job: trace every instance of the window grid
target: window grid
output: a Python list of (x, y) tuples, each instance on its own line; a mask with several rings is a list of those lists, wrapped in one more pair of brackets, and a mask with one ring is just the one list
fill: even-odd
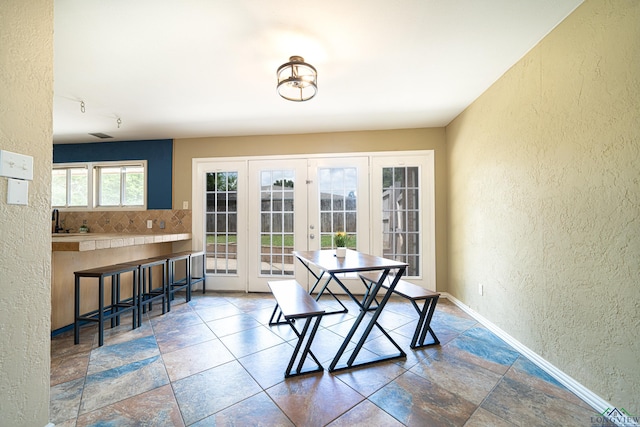
[(128, 166), (100, 166), (96, 168), (98, 179), (98, 194), (99, 206), (104, 207), (123, 207), (142, 206), (144, 203), (144, 170), (142, 166), (138, 165), (130, 165)]
[(383, 211), (383, 257), (409, 263), (406, 276), (419, 276), (421, 237), (419, 218), (419, 167), (389, 167), (383, 169), (382, 201)]
[(357, 168), (319, 168), (318, 173), (320, 208), (320, 227), (321, 249), (331, 249), (335, 247), (333, 236), (338, 232), (346, 232), (349, 237), (346, 247), (354, 249), (357, 247)]
[(291, 170), (262, 170), (260, 174), (261, 191), (260, 218), (260, 259), (261, 263), (260, 274), (266, 276), (290, 276), (294, 274), (292, 250), (294, 246), (294, 194), (295, 172)]
[(206, 227), (206, 242), (207, 272), (212, 274), (229, 275), (237, 275), (237, 186), (238, 172), (213, 172), (206, 175), (206, 211), (205, 215)]

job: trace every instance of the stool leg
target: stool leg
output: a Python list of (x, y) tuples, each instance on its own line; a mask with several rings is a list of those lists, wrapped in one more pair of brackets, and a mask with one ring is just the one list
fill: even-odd
[(104, 280), (103, 276), (99, 276), (99, 305), (98, 322), (99, 346), (103, 345), (104, 338), (103, 334), (104, 324)]
[(174, 268), (172, 260), (168, 260), (167, 263), (167, 276), (168, 280), (167, 285), (167, 312), (170, 312), (171, 308), (171, 300), (172, 294), (171, 290), (172, 286), (174, 273), (173, 272), (173, 268)]
[(75, 275), (75, 289), (74, 296), (75, 294), (74, 303), (74, 344), (79, 344), (79, 340), (80, 336), (79, 332), (80, 324), (79, 326), (80, 304), (80, 277), (77, 275)]
[(201, 272), (203, 280), (202, 281), (202, 293), (205, 294), (206, 286), (206, 253), (203, 253), (202, 256), (202, 270)]
[[(115, 319), (115, 322), (116, 326), (120, 326), (120, 315), (119, 313), (120, 309), (121, 295), (120, 288), (121, 280), (120, 282), (121, 274), (116, 274), (118, 275), (114, 276), (115, 280), (115, 289), (116, 295), (115, 302), (116, 300), (115, 310), (116, 316), (111, 320)], [(114, 280), (113, 277), (112, 280)]]
[(163, 308), (162, 309), (162, 313), (165, 314), (167, 310), (167, 298), (168, 278), (167, 267), (166, 262), (161, 266), (162, 270), (162, 289), (164, 296), (162, 299)]
[(141, 326), (142, 322), (143, 304), (143, 300), (142, 302), (143, 297), (144, 287), (144, 269), (138, 269), (138, 278), (136, 300), (137, 308), (137, 312), (138, 326)]
[(132, 329), (136, 329), (137, 325), (138, 315), (138, 309), (139, 305), (137, 297), (139, 293), (139, 284), (138, 280), (139, 276), (139, 270), (134, 270), (133, 274), (132, 293), (132, 307), (133, 305), (132, 314)]
[(191, 298), (192, 274), (192, 259), (190, 255), (185, 261), (186, 265), (186, 278), (187, 282), (186, 295), (186, 302), (190, 302)]
[[(148, 280), (146, 284), (145, 285), (145, 292), (148, 292), (151, 297), (153, 286), (152, 273), (152, 269), (150, 266), (147, 270), (147, 276)], [(148, 305), (149, 310), (150, 312), (153, 308), (153, 303), (151, 300)], [(163, 309), (164, 311), (164, 306)]]
[(152, 272), (152, 267), (148, 266), (145, 266), (140, 268), (140, 283), (142, 303), (141, 305), (143, 313), (153, 310), (152, 293), (152, 285), (153, 281)]

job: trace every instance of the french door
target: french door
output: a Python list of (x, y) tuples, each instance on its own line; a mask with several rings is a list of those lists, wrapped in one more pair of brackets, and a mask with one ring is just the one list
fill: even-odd
[(204, 248), (206, 255), (207, 289), (245, 291), (248, 277), (246, 266), (248, 262), (246, 247), (247, 233), (247, 218), (248, 212), (245, 193), (247, 184), (247, 161), (236, 161), (212, 162), (197, 162), (194, 169), (194, 181), (192, 239), (195, 248)]
[[(433, 154), (424, 160), (414, 155), (396, 156), (385, 155), (373, 156), (289, 158), (199, 159), (194, 160), (193, 237), (195, 247), (205, 247), (207, 254), (207, 289), (269, 292), (267, 281), (294, 278), (303, 285), (311, 286), (316, 281), (292, 254), (293, 250), (330, 249), (334, 247), (333, 237), (337, 231), (347, 232), (348, 247), (364, 252), (408, 262), (412, 281), (435, 290), (435, 261), (432, 211), (433, 197)], [(354, 274), (340, 279), (355, 293), (365, 289)]]
[(285, 278), (296, 278), (300, 283), (304, 283), (302, 275), (294, 262), (293, 250), (306, 250), (308, 246), (306, 229), (308, 220), (307, 185), (307, 163), (305, 159), (275, 160), (249, 161), (249, 173), (248, 204), (251, 217), (248, 223), (248, 248), (250, 263), (247, 290), (253, 292), (269, 292), (267, 281)]
[(350, 248), (368, 251), (368, 238), (364, 237), (368, 229), (368, 210), (367, 187), (368, 163), (365, 157), (343, 159), (327, 158), (249, 161), (249, 210), (253, 219), (249, 219), (249, 237), (248, 244), (249, 258), (255, 260), (250, 267), (248, 290), (252, 292), (269, 292), (267, 281), (285, 278), (294, 278), (303, 285), (311, 286), (315, 282), (308, 277), (308, 271), (292, 255), (292, 250), (306, 250), (329, 249), (333, 247), (333, 235), (339, 231), (346, 232), (350, 237)]

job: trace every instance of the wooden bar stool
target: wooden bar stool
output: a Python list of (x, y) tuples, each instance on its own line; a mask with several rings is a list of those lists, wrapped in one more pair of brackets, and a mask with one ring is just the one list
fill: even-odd
[[(74, 343), (78, 345), (80, 336), (80, 323), (84, 321), (98, 322), (99, 346), (103, 346), (104, 338), (104, 321), (110, 319), (112, 328), (119, 325), (121, 315), (132, 311), (132, 329), (136, 328), (138, 324), (139, 292), (138, 283), (138, 266), (129, 264), (117, 264), (74, 272), (75, 279), (74, 320)], [(81, 278), (98, 278), (98, 309), (80, 315), (81, 287)], [(121, 300), (121, 275), (132, 271), (132, 296)], [(111, 303), (105, 306), (105, 291), (104, 281), (108, 276), (111, 280)]]
[[(189, 252), (176, 253), (168, 254), (157, 257), (159, 259), (165, 260), (166, 264), (166, 275), (167, 279), (166, 294), (166, 305), (168, 313), (171, 309), (171, 301), (173, 300), (175, 292), (185, 289), (187, 293), (186, 298), (186, 302), (190, 301), (191, 296), (189, 283), (190, 277), (190, 256)], [(184, 277), (176, 278), (177, 265), (180, 261), (184, 261), (184, 270), (178, 269), (184, 273)]]
[[(153, 302), (157, 300), (161, 300), (162, 306), (162, 314), (166, 313), (166, 305), (168, 278), (167, 269), (167, 259), (163, 257), (154, 257), (125, 263), (128, 264), (138, 266), (139, 300), (138, 317), (138, 324), (142, 324), (142, 315), (148, 307), (150, 312), (153, 307)], [(159, 285), (154, 287), (153, 276), (153, 271), (154, 267), (159, 267), (161, 271), (161, 279)]]
[[(186, 302), (191, 301), (191, 288), (195, 283), (203, 282), (203, 294), (205, 289), (206, 263), (206, 255), (204, 251), (184, 251), (181, 252), (169, 254), (158, 257), (167, 261), (167, 311), (170, 311), (175, 292), (182, 290), (186, 290)], [(201, 268), (194, 275), (193, 260), (202, 256)]]

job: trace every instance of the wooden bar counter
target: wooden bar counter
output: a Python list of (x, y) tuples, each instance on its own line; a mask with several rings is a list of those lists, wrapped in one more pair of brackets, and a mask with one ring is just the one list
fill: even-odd
[[(113, 264), (124, 263), (139, 259), (157, 256), (174, 252), (174, 244), (183, 244), (191, 239), (191, 233), (169, 234), (143, 234), (137, 235), (123, 234), (78, 233), (70, 234), (52, 234), (52, 246), (51, 327), (52, 331), (74, 324), (74, 272)], [(97, 295), (98, 287), (89, 284), (82, 287), (82, 301), (81, 312), (87, 312), (97, 307)], [(130, 284), (123, 284), (123, 292), (130, 292)]]

